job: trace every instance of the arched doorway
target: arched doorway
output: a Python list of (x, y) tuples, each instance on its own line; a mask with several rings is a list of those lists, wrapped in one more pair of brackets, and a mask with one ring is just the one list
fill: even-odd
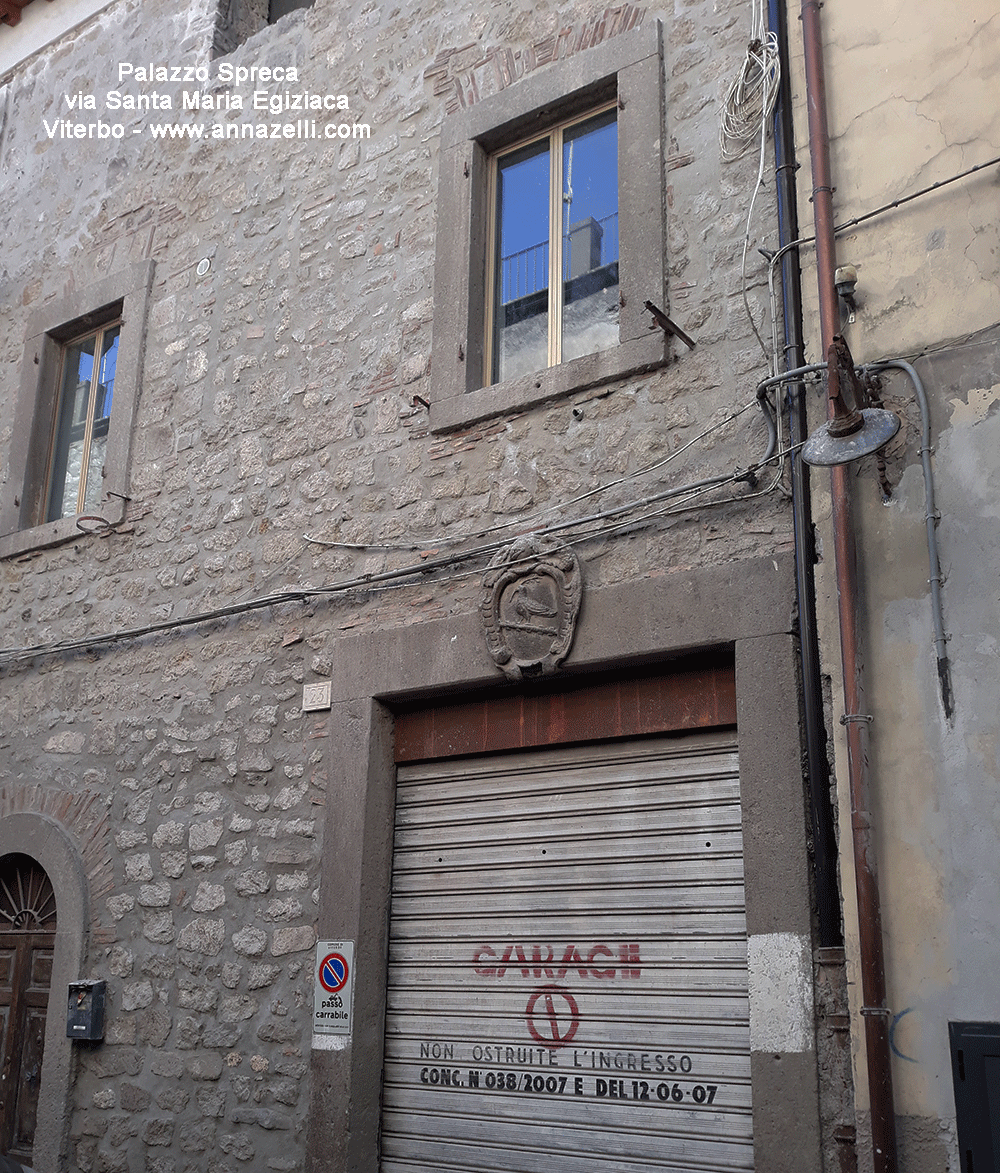
[(52, 885), (44, 869), (28, 855), (13, 853), (0, 857), (0, 1150), (29, 1165), (32, 1161), (45, 1039), (45, 1027), (56, 939), (56, 902)]

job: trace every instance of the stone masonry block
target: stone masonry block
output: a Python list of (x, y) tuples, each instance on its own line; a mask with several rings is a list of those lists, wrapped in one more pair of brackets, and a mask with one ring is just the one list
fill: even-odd
[(225, 887), (221, 885), (201, 882), (192, 901), (192, 910), (198, 912), (207, 912), (214, 911), (226, 903)]
[(289, 953), (305, 951), (313, 948), (316, 940), (315, 929), (310, 925), (305, 926), (285, 927), (275, 930), (272, 936), (270, 953), (274, 956), (284, 955)]
[(221, 1055), (215, 1052), (206, 1051), (191, 1057), (186, 1064), (186, 1070), (190, 1078), (197, 1081), (204, 1081), (213, 1082), (220, 1078), (223, 1068), (223, 1059)]
[(177, 941), (177, 948), (209, 956), (217, 956), (221, 950), (225, 939), (225, 922), (221, 920), (212, 920), (205, 918), (197, 918), (181, 929)]
[(258, 957), (264, 953), (267, 946), (267, 934), (262, 930), (252, 926), (248, 926), (233, 935), (232, 940), (235, 951), (243, 956)]
[(193, 824), (189, 830), (189, 846), (192, 851), (203, 851), (207, 848), (217, 845), (223, 833), (224, 821), (222, 817), (217, 817), (206, 821)]
[(122, 1009), (126, 1012), (150, 1006), (154, 996), (152, 986), (149, 981), (142, 981), (126, 985), (122, 992)]

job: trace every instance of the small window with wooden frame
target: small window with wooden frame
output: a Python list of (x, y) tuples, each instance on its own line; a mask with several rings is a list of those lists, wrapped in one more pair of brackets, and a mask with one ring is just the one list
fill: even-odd
[(96, 329), (62, 344), (59, 405), (55, 418), (48, 477), (46, 521), (99, 511), (103, 501), (103, 481), (121, 326), (121, 307), (120, 303), (111, 309), (111, 321)]
[(496, 210), (490, 226), (488, 287), (494, 292), (487, 305), (485, 382), (494, 384), (608, 348), (618, 343), (619, 291), (617, 128), (617, 105), (613, 102), (581, 119), (561, 122), (547, 132), (491, 158), (489, 203)]

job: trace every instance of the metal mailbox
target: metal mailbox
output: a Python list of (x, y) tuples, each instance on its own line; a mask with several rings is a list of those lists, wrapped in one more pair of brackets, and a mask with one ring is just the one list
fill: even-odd
[(104, 1036), (104, 1025), (106, 998), (106, 984), (105, 980), (83, 979), (68, 984), (67, 1037), (75, 1039), (90, 1040), (101, 1040)]

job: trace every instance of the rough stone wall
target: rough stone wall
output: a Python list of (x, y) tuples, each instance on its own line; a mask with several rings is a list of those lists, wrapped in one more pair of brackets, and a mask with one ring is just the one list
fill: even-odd
[(269, 0), (222, 0), (216, 13), (213, 37), (213, 56), (224, 56), (231, 52), (251, 36), (268, 24)]
[[(194, 656), (134, 650), (111, 653), (80, 671), (12, 672), (6, 677), (14, 711), (4, 720), (5, 774), (81, 801), (94, 797), (109, 813), (112, 832), (95, 867), (112, 871), (114, 883), (91, 886), (95, 903), (88, 973), (110, 983), (106, 1043), (80, 1055), (70, 1126), (72, 1169), (174, 1168), (176, 1160), (201, 1162), (206, 1151), (280, 1170), (300, 1167), (293, 1154), (304, 1125), (308, 1050), (302, 1019), (311, 1006), (311, 966), (318, 881), (317, 846), (324, 791), (323, 724), (303, 717), (299, 706), (302, 661), (281, 664), (281, 634), (264, 636), (249, 625), (233, 646), (218, 637), (202, 641)], [(64, 817), (78, 837), (77, 819)], [(21, 808), (45, 809), (37, 800)]]
[[(79, 1054), (70, 1125), (69, 1169), (161, 1172), (301, 1169), (308, 1086), (312, 955), (324, 817), (335, 818), (335, 796), (326, 795), (325, 715), (301, 712), (302, 685), (330, 676), (330, 646), (345, 631), (469, 613), (478, 603), (480, 560), (374, 587), (364, 577), (419, 566), (453, 548), (564, 516), (585, 516), (752, 463), (765, 445), (764, 425), (750, 401), (765, 364), (745, 318), (739, 276), (743, 228), (757, 160), (722, 167), (717, 144), (719, 101), (743, 55), (748, 23), (743, 3), (696, 0), (675, 11), (512, 1), (499, 6), (324, 4), (253, 36), (228, 59), (240, 65), (298, 66), (298, 89), (349, 96), (349, 120), (371, 125), (368, 141), (160, 142), (130, 131), (162, 118), (182, 123), (177, 83), (125, 87), (174, 95), (172, 112), (121, 114), (128, 133), (113, 143), (48, 138), (41, 120), (68, 116), (64, 95), (117, 89), (117, 62), (211, 65), (214, 9), (120, 0), (72, 39), (40, 53), (6, 82), (0, 162), (10, 219), (0, 279), (0, 394), (11, 403), (19, 379), (26, 319), (35, 307), (131, 260), (155, 260), (126, 522), (115, 530), (0, 563), (0, 612), (6, 648), (23, 648), (174, 622), (271, 594), (279, 601), (243, 614), (85, 649), (5, 662), (0, 733), (4, 776), (16, 784), (89, 797), (110, 811), (112, 891), (96, 891), (88, 975), (109, 981), (107, 1041)], [(671, 312), (699, 343), (667, 368), (443, 437), (430, 432), (425, 402), (433, 404), (434, 239), (437, 134), (450, 105), (475, 100), (560, 56), (659, 15), (665, 21)], [(622, 532), (601, 529), (577, 546), (590, 587), (790, 548), (787, 502), (765, 474), (694, 499)], [(8, 491), (9, 411), (0, 424), (0, 490)], [(751, 267), (750, 306), (762, 321), (760, 273)], [(327, 596), (281, 601), (282, 592), (334, 586)], [(771, 193), (763, 192), (758, 222), (771, 231)]]

